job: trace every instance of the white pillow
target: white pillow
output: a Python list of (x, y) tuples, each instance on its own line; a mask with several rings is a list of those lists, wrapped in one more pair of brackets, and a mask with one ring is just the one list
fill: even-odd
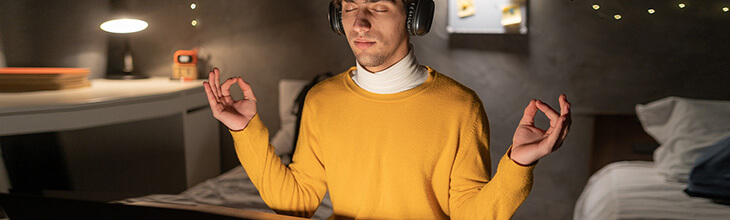
[(636, 112), (644, 130), (656, 140), (661, 146), (654, 151), (654, 160), (658, 171), (666, 176), (668, 180), (686, 182), (695, 161), (706, 147), (730, 135), (730, 101), (703, 100), (675, 97), (668, 97), (643, 105), (636, 105)]
[(283, 162), (287, 164), (291, 159), (293, 152), (294, 134), (296, 123), (296, 116), (293, 112), (295, 101), (302, 89), (307, 85), (309, 81), (305, 80), (282, 79), (279, 83), (279, 115), (281, 123), (280, 129), (277, 132), (273, 137), (270, 142), (275, 148), (275, 154), (281, 157)]

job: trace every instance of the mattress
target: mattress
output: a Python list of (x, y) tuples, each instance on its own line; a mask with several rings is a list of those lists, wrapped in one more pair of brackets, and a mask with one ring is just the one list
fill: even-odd
[(643, 161), (623, 161), (609, 164), (592, 175), (576, 203), (574, 211), (574, 220), (628, 219), (730, 219), (730, 206), (713, 203), (710, 199), (691, 197), (683, 192), (686, 187), (687, 183), (669, 181), (656, 170), (653, 162)]

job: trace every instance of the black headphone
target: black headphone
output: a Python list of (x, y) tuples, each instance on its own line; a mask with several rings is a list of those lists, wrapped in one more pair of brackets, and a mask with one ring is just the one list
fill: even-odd
[[(407, 31), (410, 35), (421, 36), (427, 34), (430, 30), (432, 23), (434, 12), (434, 0), (412, 0), (406, 8), (407, 19), (405, 23)], [(330, 26), (333, 31), (339, 35), (345, 35), (345, 33), (342, 21), (341, 9), (338, 8), (330, 1), (328, 18), (330, 22)]]

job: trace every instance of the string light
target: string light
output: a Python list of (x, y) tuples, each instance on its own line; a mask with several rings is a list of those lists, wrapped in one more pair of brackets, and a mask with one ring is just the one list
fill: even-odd
[[(687, 4), (683, 2), (679, 2), (678, 4), (677, 2), (677, 7), (681, 9), (685, 9), (688, 5)], [(653, 15), (658, 11), (654, 8), (649, 8), (648, 7), (647, 12), (649, 15)], [(593, 10), (597, 11), (602, 8), (601, 7), (599, 4), (592, 4), (591, 7)], [(725, 6), (721, 8), (721, 9), (723, 13), (727, 13), (730, 12), (730, 8), (729, 6)], [(617, 13), (612, 17), (616, 20), (620, 20), (623, 18), (621, 14)]]
[[(198, 23), (197, 19), (193, 19), (190, 24), (192, 25), (190, 26), (197, 27)], [(190, 5), (191, 10), (195, 10), (197, 8), (197, 4), (194, 2), (193, 1)]]

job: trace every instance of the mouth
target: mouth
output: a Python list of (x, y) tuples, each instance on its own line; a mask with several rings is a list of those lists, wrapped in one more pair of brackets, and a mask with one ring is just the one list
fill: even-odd
[(363, 39), (356, 39), (354, 42), (355, 46), (360, 49), (363, 50), (364, 50), (374, 45), (377, 42), (371, 41), (370, 41)]

